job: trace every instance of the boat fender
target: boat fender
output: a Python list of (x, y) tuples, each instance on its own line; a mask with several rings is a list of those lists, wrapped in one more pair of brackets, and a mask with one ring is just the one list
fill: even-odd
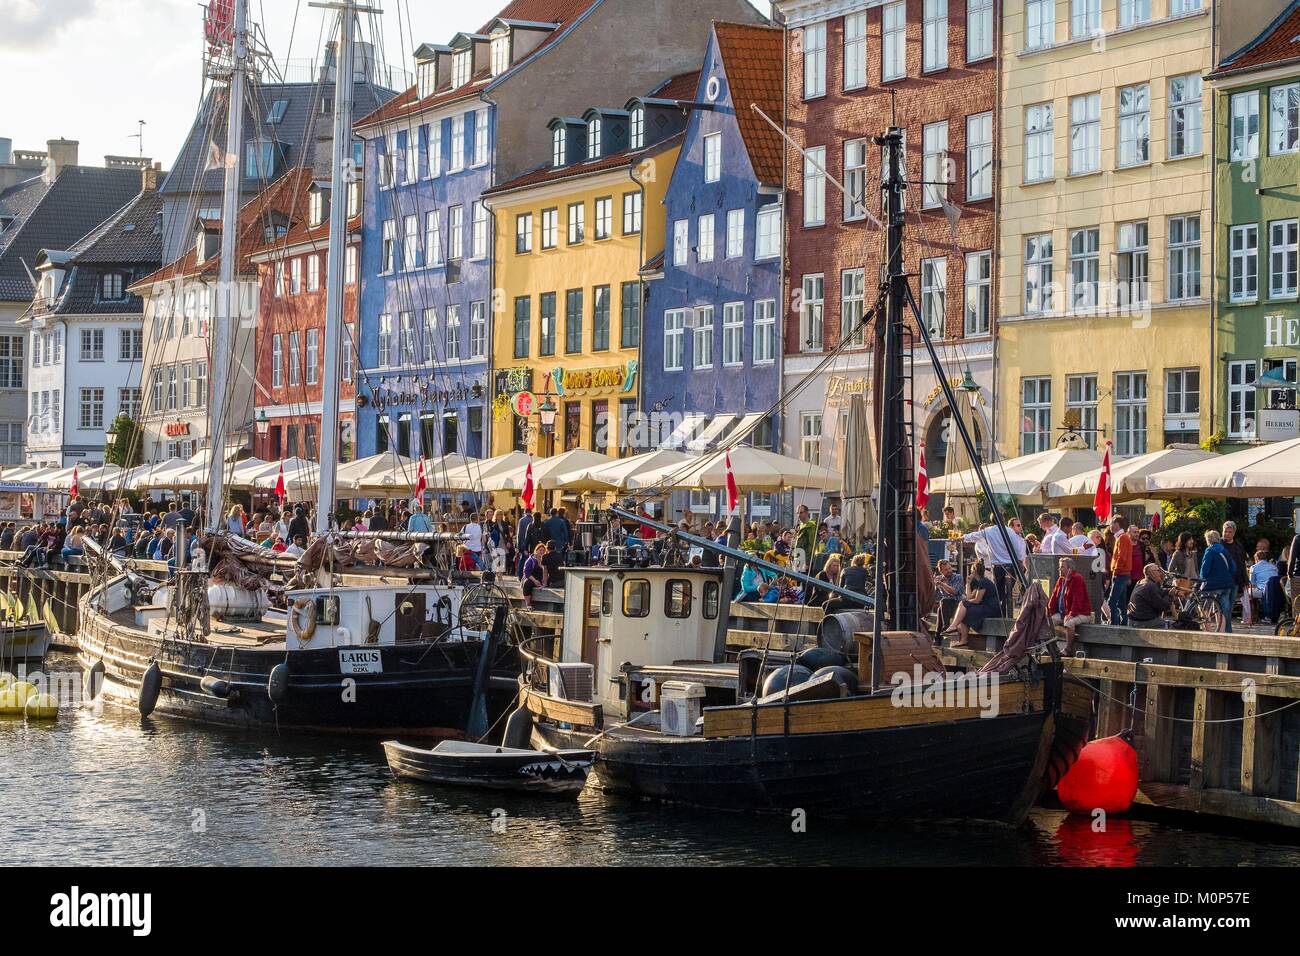
[(0, 690), (6, 689), (13, 684), (16, 680), (15, 676), (11, 673), (6, 671), (0, 671)]
[(231, 692), (230, 682), (209, 675), (202, 678), (200, 682), (200, 686), (203, 691), (209, 695), (223, 699), (228, 699)]
[(162, 688), (162, 673), (156, 660), (149, 665), (141, 680), (138, 703), (141, 716), (148, 717), (155, 708)]
[(267, 692), (270, 699), (275, 702), (281, 702), (287, 696), (288, 690), (289, 671), (287, 662), (281, 662), (272, 668), (268, 678)]
[(336, 637), (335, 644), (344, 646), (350, 645), (352, 641), (352, 633), (349, 627), (341, 625), (336, 627), (335, 633)]
[(86, 672), (83, 679), (83, 688), (88, 699), (93, 700), (97, 698), (102, 689), (105, 675), (105, 665), (101, 658), (95, 661)]
[(853, 696), (858, 693), (859, 685), (857, 674), (846, 666), (823, 666), (813, 673), (811, 679), (815, 680), (828, 675), (833, 675), (835, 682), (844, 687), (847, 692), (845, 696)]
[(1077, 760), (1058, 784), (1057, 793), (1062, 804), (1073, 813), (1092, 813), (1098, 808), (1109, 814), (1119, 814), (1127, 811), (1136, 795), (1139, 780), (1137, 754), (1132, 744), (1132, 732), (1127, 730), (1118, 735), (1089, 742), (1082, 750)]
[(310, 642), (316, 630), (317, 624), (317, 612), (315, 601), (309, 598), (294, 600), (287, 615), (289, 633), (303, 644)]
[(796, 664), (782, 666), (771, 672), (764, 681), (762, 696), (767, 696), (785, 690), (787, 686), (796, 686), (805, 682), (811, 678), (811, 672), (808, 668)]
[(530, 745), (532, 726), (532, 716), (525, 707), (517, 707), (510, 715), (507, 720), (503, 736), (502, 745), (507, 748), (528, 749)]
[(809, 669), (816, 677), (816, 672), (829, 667), (845, 668), (848, 662), (845, 655), (836, 650), (825, 647), (812, 647), (805, 650), (796, 657), (795, 663)]

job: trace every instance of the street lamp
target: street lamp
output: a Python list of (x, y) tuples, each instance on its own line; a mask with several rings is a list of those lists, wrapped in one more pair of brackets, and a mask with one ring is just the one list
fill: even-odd
[(255, 421), (256, 431), (259, 436), (265, 437), (269, 431), (270, 423), (264, 409), (260, 409), (257, 417)]
[(957, 386), (956, 390), (967, 395), (972, 408), (976, 407), (979, 401), (980, 387), (973, 377), (972, 371), (969, 364), (965, 370), (962, 382)]
[(542, 430), (549, 434), (553, 434), (554, 430), (557, 411), (557, 406), (547, 398), (539, 407), (539, 413)]

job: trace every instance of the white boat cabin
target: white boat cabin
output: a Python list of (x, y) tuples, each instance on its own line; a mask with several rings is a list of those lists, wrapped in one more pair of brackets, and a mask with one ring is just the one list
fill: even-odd
[(465, 588), (446, 585), (379, 585), (360, 588), (294, 590), (286, 595), (289, 602), (286, 636), (286, 650), (412, 643), (440, 638), (453, 641), (483, 638), (483, 631), (463, 631), (460, 625), (460, 604)]

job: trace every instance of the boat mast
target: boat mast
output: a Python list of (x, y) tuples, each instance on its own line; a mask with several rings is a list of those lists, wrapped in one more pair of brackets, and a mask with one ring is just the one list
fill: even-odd
[(235, 290), (238, 272), (239, 209), (242, 179), (242, 148), (246, 73), (251, 56), (247, 26), (247, 0), (235, 0), (227, 106), (227, 129), (225, 153), (219, 278), (213, 323), (209, 411), (209, 475), (205, 509), (207, 530), (214, 534), (222, 525), (227, 418), (228, 369), (231, 363), (231, 338), (236, 304), (242, 300)]
[(382, 13), (374, 7), (360, 5), (354, 0), (334, 0), (330, 2), (309, 3), (313, 7), (339, 11), (339, 46), (336, 64), (328, 252), (327, 256), (325, 341), (319, 452), (320, 470), (315, 530), (319, 535), (328, 532), (334, 523), (340, 426), (338, 411), (338, 397), (341, 391), (341, 359), (343, 346), (343, 322), (349, 186), (356, 178), (351, 155), (351, 129), (354, 95), (354, 33), (358, 13)]

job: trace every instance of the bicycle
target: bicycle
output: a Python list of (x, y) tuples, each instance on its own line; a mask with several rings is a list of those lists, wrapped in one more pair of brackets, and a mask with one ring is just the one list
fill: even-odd
[(1205, 591), (1200, 589), (1203, 579), (1179, 575), (1172, 576), (1175, 581), (1188, 582), (1186, 587), (1175, 585), (1174, 592), (1177, 603), (1177, 610), (1175, 616), (1175, 628), (1183, 630), (1199, 630), (1211, 632), (1224, 632), (1226, 623), (1219, 597), (1222, 591)]
[(1274, 636), (1285, 637), (1300, 637), (1300, 594), (1297, 594), (1290, 604), (1282, 613), (1275, 627)]

